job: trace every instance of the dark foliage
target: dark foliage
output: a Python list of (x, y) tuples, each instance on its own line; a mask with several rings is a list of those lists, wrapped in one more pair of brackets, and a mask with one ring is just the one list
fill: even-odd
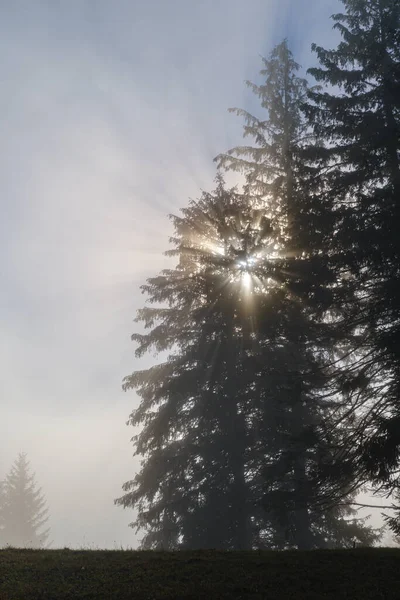
[(342, 463), (356, 467), (355, 478), (361, 481), (372, 480), (378, 490), (387, 493), (397, 484), (400, 442), (400, 240), (398, 229), (400, 213), (400, 3), (396, 0), (342, 0), (346, 12), (332, 16), (343, 39), (333, 51), (313, 45), (321, 66), (309, 71), (318, 81), (334, 87), (323, 91), (310, 91), (307, 111), (317, 137), (325, 140), (325, 146), (316, 146), (312, 152), (323, 168), (321, 173), (334, 210), (335, 226), (330, 245), (330, 266), (339, 275), (338, 287), (342, 290), (340, 308), (342, 318), (338, 325), (339, 337), (348, 341), (347, 361), (340, 364), (342, 390), (346, 393), (348, 408), (360, 417), (356, 427), (349, 431), (342, 453)]
[[(131, 336), (138, 344), (137, 357), (151, 351), (171, 353), (165, 362), (125, 378), (125, 389), (135, 388), (142, 401), (128, 422), (143, 429), (134, 439), (137, 454), (144, 457), (140, 473), (122, 487), (126, 493), (115, 503), (139, 509), (135, 527), (148, 530), (142, 542), (142, 548), (213, 548), (230, 549), (312, 547), (350, 544), (354, 535), (370, 544), (378, 537), (372, 530), (344, 517), (354, 515), (354, 510), (335, 507), (321, 510), (321, 500), (330, 490), (328, 481), (324, 487), (315, 476), (320, 462), (329, 462), (333, 451), (341, 445), (344, 428), (330, 429), (330, 413), (339, 409), (332, 391), (330, 365), (335, 354), (335, 329), (326, 318), (327, 298), (334, 294), (334, 286), (320, 284), (324, 264), (316, 242), (322, 243), (326, 229), (317, 225), (323, 216), (316, 200), (320, 183), (315, 176), (316, 165), (304, 156), (312, 134), (299, 108), (307, 93), (307, 83), (295, 75), (298, 68), (284, 42), (273, 51), (269, 61), (265, 61), (266, 86), (254, 87), (268, 112), (265, 122), (246, 114), (246, 134), (256, 137), (257, 147), (238, 148), (219, 158), (220, 164), (245, 171), (247, 181), (241, 194), (236, 189), (226, 190), (220, 175), (214, 193), (205, 193), (173, 219), (175, 228), (174, 249), (166, 254), (180, 258), (176, 268), (164, 271), (141, 288), (154, 306), (140, 310), (137, 319), (150, 332)], [(342, 485), (340, 493), (352, 499), (351, 489)], [(331, 274), (324, 270), (324, 284)]]

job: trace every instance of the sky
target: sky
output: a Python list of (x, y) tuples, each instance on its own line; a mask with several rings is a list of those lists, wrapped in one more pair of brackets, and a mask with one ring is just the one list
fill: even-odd
[(0, 356), (2, 368), (0, 414), (0, 480), (7, 472), (20, 451), (26, 453), (49, 506), (52, 547), (135, 548), (139, 539), (128, 525), (135, 517), (134, 511), (115, 506), (113, 500), (123, 494), (122, 484), (136, 474), (140, 466), (130, 439), (136, 432), (125, 423), (138, 402), (134, 392), (122, 392), (122, 377), (153, 363), (154, 357), (136, 360), (130, 336), (136, 329), (132, 319), (145, 300), (139, 286), (165, 266), (171, 226), (167, 216), (187, 204), (188, 199), (212, 188), (216, 172), (213, 157), (242, 141), (242, 121), (227, 111), (231, 105), (251, 109), (258, 106), (244, 82), (247, 78), (257, 82), (262, 56), (287, 37), (297, 60), (306, 68), (316, 63), (310, 49), (312, 41), (328, 47), (337, 40), (329, 16), (342, 6), (337, 0), (125, 0), (15, 0), (3, 4), (0, 26), (1, 127), (0, 144), (0, 272), (2, 283), (0, 297)]

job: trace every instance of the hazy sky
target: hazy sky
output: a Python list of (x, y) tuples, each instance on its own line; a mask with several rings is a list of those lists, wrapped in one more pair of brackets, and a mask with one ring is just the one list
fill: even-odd
[[(215, 174), (214, 156), (241, 141), (241, 120), (226, 112), (229, 106), (257, 107), (243, 80), (257, 78), (263, 56), (286, 36), (299, 62), (308, 68), (315, 59), (310, 52), (311, 42), (329, 44), (334, 38), (329, 16), (341, 6), (337, 0), (85, 0), (14, 0), (1, 3), (0, 40), (1, 111), (0, 162), (0, 268), (2, 285), (0, 295), (2, 390), (0, 410), (0, 478), (5, 475), (19, 452), (25, 450), (49, 504), (53, 546), (94, 547), (136, 546), (136, 537), (127, 524), (135, 518), (132, 511), (113, 506), (113, 499), (122, 495), (121, 484), (134, 476), (138, 466), (130, 439), (135, 432), (124, 423), (137, 403), (135, 394), (121, 392), (121, 379), (138, 367), (130, 337), (136, 309), (144, 303), (138, 286), (166, 264), (161, 252), (167, 249), (170, 225), (166, 215), (186, 205), (188, 198), (212, 187)], [(150, 364), (151, 356), (139, 364)]]

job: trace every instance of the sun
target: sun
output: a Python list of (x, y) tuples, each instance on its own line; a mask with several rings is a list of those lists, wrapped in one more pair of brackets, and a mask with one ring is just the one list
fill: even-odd
[(229, 194), (222, 198), (213, 198), (207, 197), (207, 201), (193, 203), (190, 212), (190, 222), (185, 221), (183, 245), (192, 257), (183, 258), (182, 262), (194, 273), (211, 273), (226, 287), (238, 290), (241, 297), (267, 293), (279, 283), (274, 280), (275, 262), (281, 258), (280, 228), (273, 217), (260, 199), (256, 200), (242, 195)]
[(242, 282), (243, 286), (247, 291), (251, 291), (252, 287), (252, 279), (251, 275), (248, 271), (244, 271), (242, 274)]

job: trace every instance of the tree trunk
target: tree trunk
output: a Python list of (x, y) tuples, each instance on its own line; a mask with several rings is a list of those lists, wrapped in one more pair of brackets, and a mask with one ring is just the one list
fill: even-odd
[(228, 399), (227, 416), (231, 435), (229, 440), (232, 471), (234, 482), (232, 500), (232, 507), (235, 535), (235, 550), (252, 550), (252, 543), (251, 526), (248, 502), (248, 492), (245, 474), (246, 428), (244, 415), (239, 412), (238, 392), (240, 385), (237, 369), (239, 358), (237, 351), (238, 341), (234, 335), (234, 309), (232, 309), (227, 328), (227, 353), (230, 394)]
[(245, 449), (244, 439), (245, 429), (244, 417), (238, 411), (237, 403), (235, 401), (234, 406), (234, 427), (236, 438), (232, 439), (234, 452), (233, 457), (234, 485), (234, 500), (236, 520), (236, 542), (237, 550), (251, 550), (252, 546), (251, 525), (247, 498), (248, 494), (245, 473), (244, 457)]
[(300, 398), (294, 407), (293, 411), (296, 441), (296, 457), (294, 467), (295, 499), (295, 521), (294, 525), (295, 537), (295, 544), (299, 550), (309, 550), (313, 548), (311, 527), (308, 504), (307, 481), (306, 458), (306, 450), (301, 439), (301, 435), (304, 426), (303, 419), (303, 407)]
[(295, 508), (295, 541), (296, 545), (299, 550), (309, 550), (313, 548), (312, 539), (311, 526), (308, 507), (307, 497), (305, 489), (306, 477), (306, 470), (304, 454), (300, 454), (296, 462), (294, 473), (296, 485)]

